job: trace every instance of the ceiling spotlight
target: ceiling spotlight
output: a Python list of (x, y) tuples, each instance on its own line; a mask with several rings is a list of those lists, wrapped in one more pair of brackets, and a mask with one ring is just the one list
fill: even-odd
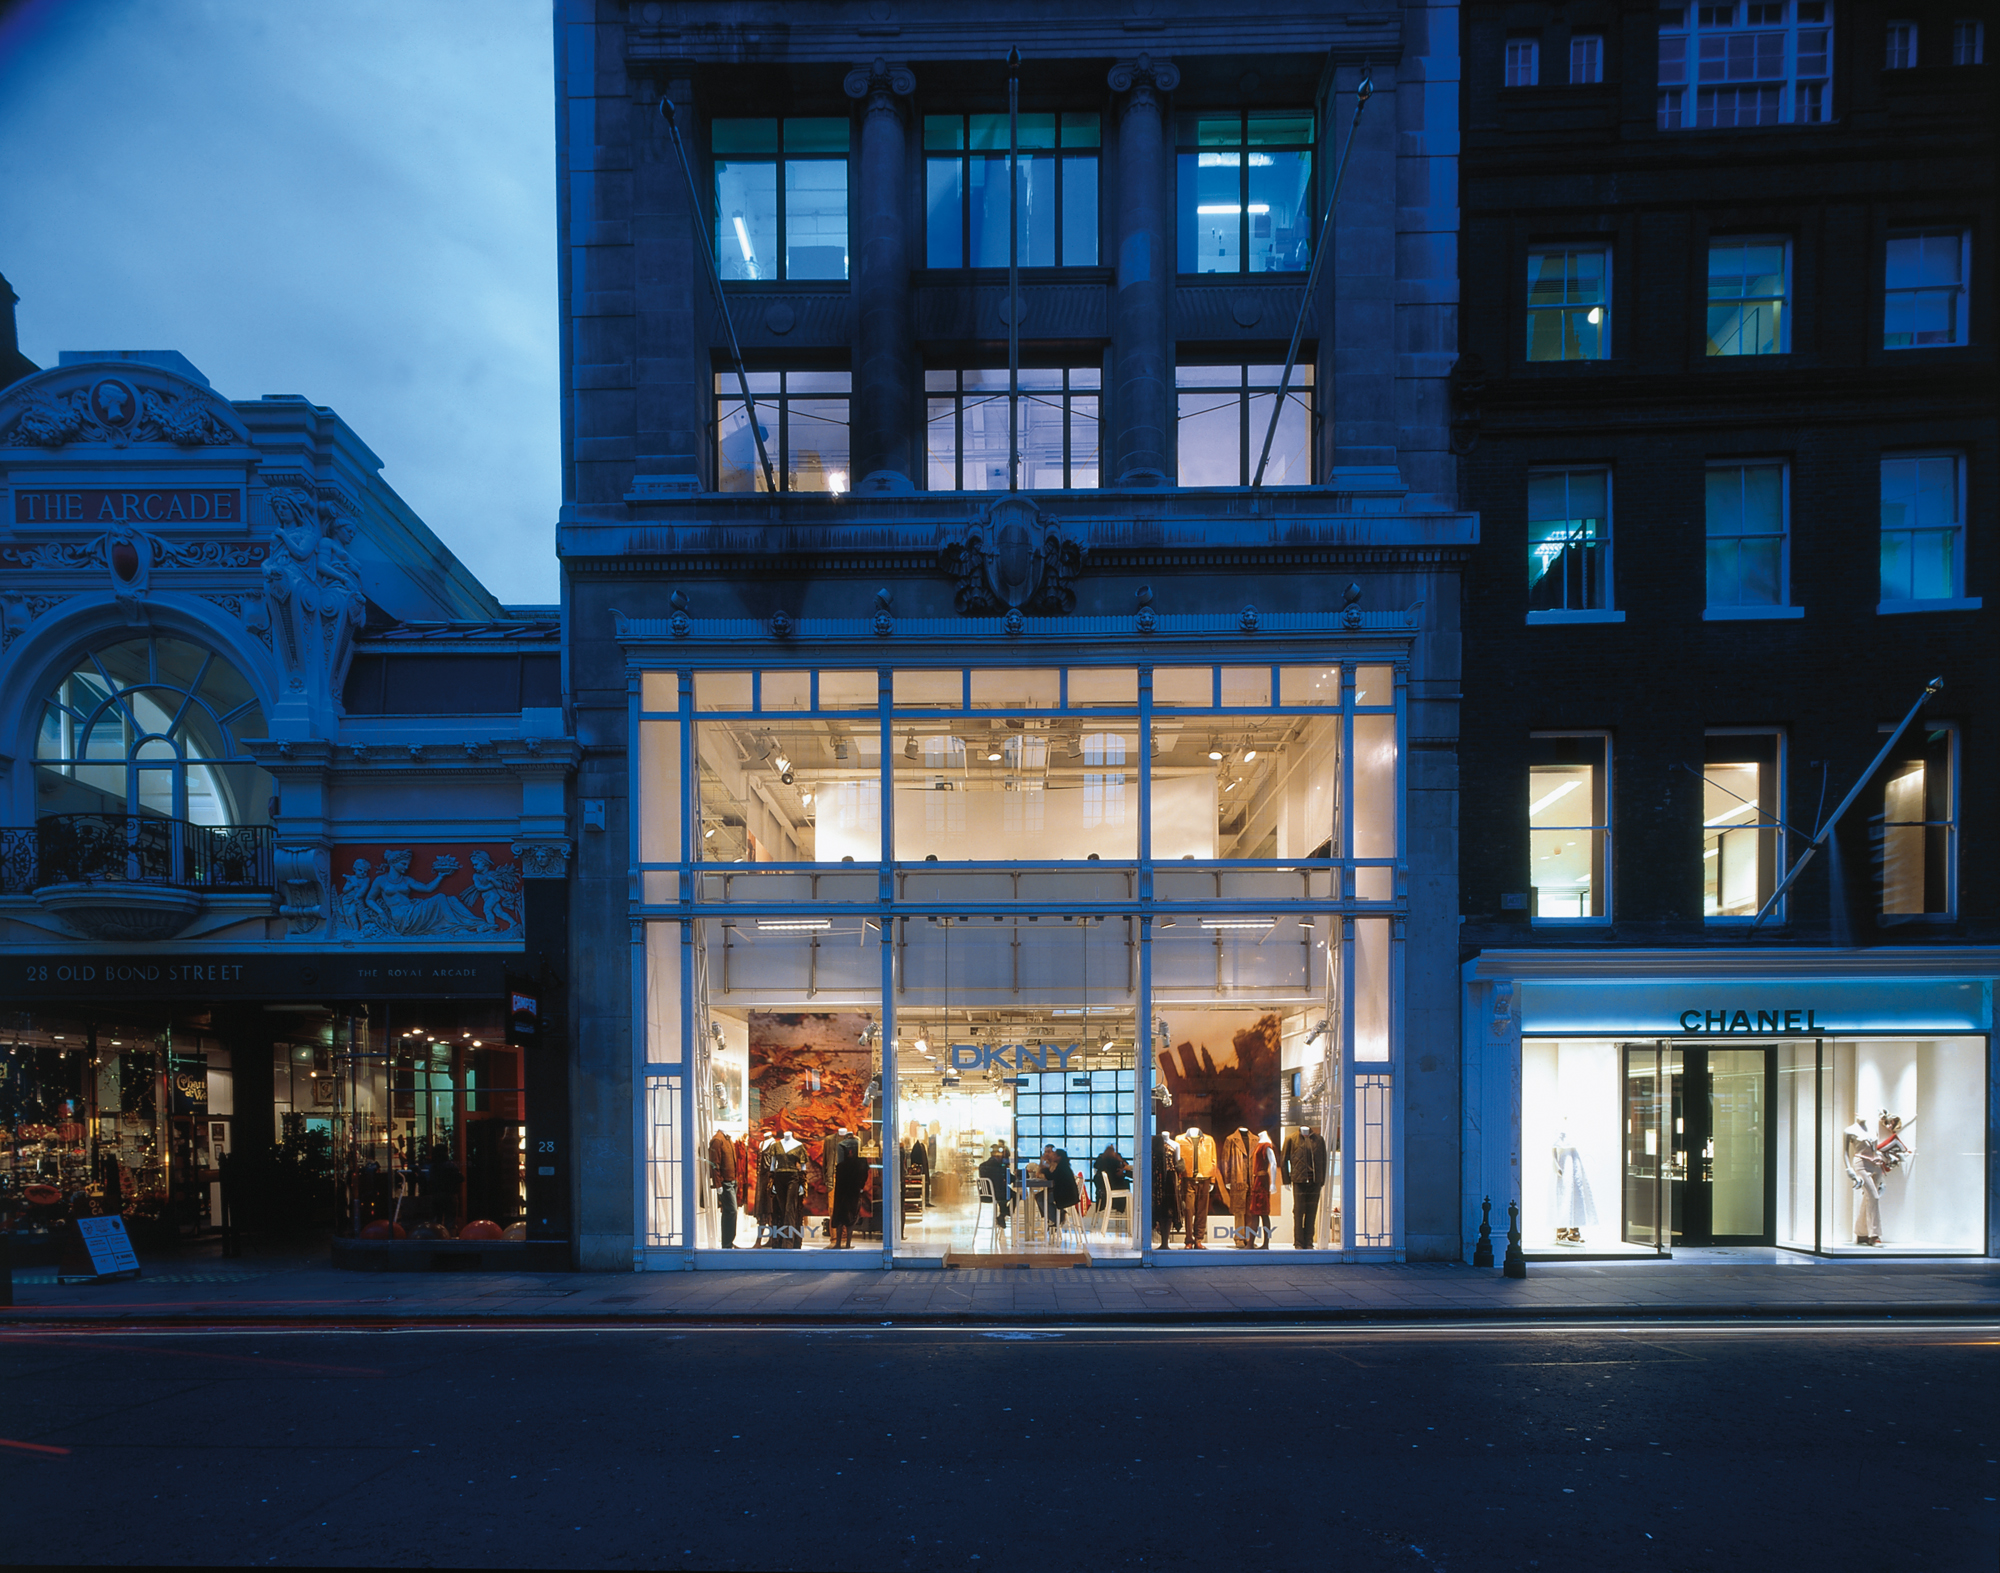
[(814, 794), (809, 790), (802, 793), (802, 803), (808, 807), (814, 802)]
[(837, 761), (844, 762), (848, 760), (849, 750), (847, 741), (844, 737), (835, 740), (834, 749), (834, 756)]
[(1208, 754), (1208, 758), (1212, 761), (1221, 761), (1225, 756), (1223, 751), (1218, 748), (1211, 748)]
[(913, 729), (907, 735), (903, 750), (904, 758), (915, 761), (919, 756), (918, 743)]
[(1253, 748), (1246, 750), (1243, 758), (1246, 763), (1253, 762), (1257, 757), (1257, 750)]
[(987, 762), (999, 762), (1003, 757), (1001, 749), (994, 748), (986, 754)]
[(792, 769), (792, 764), (787, 755), (781, 749), (775, 751), (772, 762), (781, 775), (788, 777)]

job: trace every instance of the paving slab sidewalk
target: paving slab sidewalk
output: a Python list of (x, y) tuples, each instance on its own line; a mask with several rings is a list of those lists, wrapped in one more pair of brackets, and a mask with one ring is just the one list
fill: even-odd
[(474, 1324), (724, 1322), (776, 1323), (1381, 1322), (1650, 1317), (2000, 1317), (2000, 1261), (1989, 1259), (1856, 1261), (1793, 1257), (1759, 1260), (1534, 1263), (1524, 1280), (1456, 1264), (1217, 1264), (1176, 1271), (1099, 1268), (866, 1272), (811, 1269), (648, 1273), (354, 1273), (334, 1269), (318, 1256), (160, 1260), (138, 1280), (61, 1286), (52, 1269), (15, 1269), (13, 1307), (0, 1307), (0, 1329), (61, 1325)]

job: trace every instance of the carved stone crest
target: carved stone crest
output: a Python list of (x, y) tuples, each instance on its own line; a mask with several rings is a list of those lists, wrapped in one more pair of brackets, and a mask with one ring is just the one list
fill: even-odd
[(121, 447), (132, 442), (162, 441), (183, 447), (232, 444), (238, 438), (198, 394), (176, 395), (140, 386), (124, 377), (103, 377), (86, 387), (55, 393), (36, 387), (22, 393), (9, 411), (0, 412), (0, 422), (13, 417), (5, 442), (8, 446), (57, 448), (78, 442), (107, 442)]
[(1059, 524), (1043, 519), (1033, 499), (1014, 493), (996, 500), (981, 518), (968, 525), (943, 547), (940, 568), (957, 581), (955, 600), (960, 612), (972, 615), (1003, 614), (1012, 611), (1027, 615), (1062, 615), (1072, 611), (1076, 600), (1073, 582), (1080, 570), (1085, 549)]
[(567, 839), (549, 842), (514, 842), (511, 849), (520, 861), (522, 876), (528, 879), (558, 879), (566, 877), (571, 846)]

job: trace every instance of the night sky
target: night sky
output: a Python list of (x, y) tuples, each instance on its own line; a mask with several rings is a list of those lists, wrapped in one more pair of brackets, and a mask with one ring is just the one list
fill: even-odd
[(228, 398), (295, 392), (337, 411), (384, 462), (383, 476), (503, 602), (555, 601), (554, 526), (559, 499), (558, 360), (550, 11), (543, 0), (0, 0), (0, 269), (17, 291), (21, 351), (45, 367), (64, 349), (178, 349)]

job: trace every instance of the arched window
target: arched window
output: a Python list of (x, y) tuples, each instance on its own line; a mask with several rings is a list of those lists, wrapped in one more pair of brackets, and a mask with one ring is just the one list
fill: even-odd
[(265, 719), (252, 687), (230, 662), (202, 645), (174, 637), (151, 635), (108, 644), (82, 656), (46, 698), (36, 746), (36, 817), (75, 813), (128, 814), (179, 820), (209, 826), (268, 824), (272, 779), (242, 749), (244, 739), (266, 736)]

